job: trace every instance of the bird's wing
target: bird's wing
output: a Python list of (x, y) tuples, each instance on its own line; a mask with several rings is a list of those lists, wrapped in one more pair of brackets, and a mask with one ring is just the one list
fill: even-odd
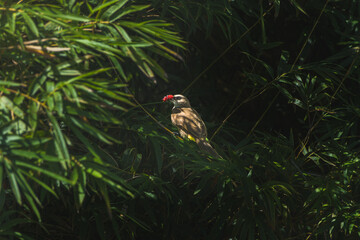
[(172, 112), (171, 117), (172, 123), (180, 129), (187, 134), (190, 134), (192, 137), (200, 139), (206, 139), (207, 135), (207, 132), (206, 127), (199, 114), (194, 109), (190, 108), (174, 108)]

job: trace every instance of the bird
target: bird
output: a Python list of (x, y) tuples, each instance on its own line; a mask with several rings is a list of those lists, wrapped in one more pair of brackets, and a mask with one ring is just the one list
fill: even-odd
[(171, 118), (172, 124), (178, 128), (180, 136), (183, 138), (187, 138), (196, 142), (199, 148), (204, 152), (215, 158), (222, 158), (212, 146), (209, 142), (207, 138), (207, 129), (205, 124), (196, 110), (191, 107), (190, 102), (186, 97), (180, 94), (174, 95), (167, 95), (163, 98), (163, 102), (171, 101), (174, 105), (172, 109)]

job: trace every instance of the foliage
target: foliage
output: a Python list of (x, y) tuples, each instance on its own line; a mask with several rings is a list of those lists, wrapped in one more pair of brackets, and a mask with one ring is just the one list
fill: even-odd
[[(0, 150), (0, 239), (305, 239), (356, 239), (360, 236), (359, 125), (359, 35), (360, 4), (357, 0), (335, 1), (299, 1), (204, 0), (168, 1), (150, 0), (24, 1), (1, 2), (0, 81)], [(206, 122), (212, 143), (225, 159), (212, 159), (201, 153), (191, 141), (174, 137), (163, 126), (175, 131), (169, 121), (170, 106), (158, 104), (164, 94), (184, 92)]]

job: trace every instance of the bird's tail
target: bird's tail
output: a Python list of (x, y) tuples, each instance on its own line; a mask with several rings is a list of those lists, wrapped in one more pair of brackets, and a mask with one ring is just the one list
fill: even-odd
[(222, 158), (211, 145), (208, 141), (201, 139), (196, 139), (196, 142), (200, 149), (215, 158)]

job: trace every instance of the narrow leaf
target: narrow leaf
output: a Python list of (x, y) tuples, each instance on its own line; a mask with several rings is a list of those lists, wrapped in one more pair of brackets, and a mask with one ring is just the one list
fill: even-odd
[(4, 162), (6, 167), (7, 173), (12, 191), (18, 204), (22, 204), (21, 194), (20, 191), (17, 181), (17, 179), (14, 172), (12, 168), (12, 164), (7, 161), (9, 161), (8, 159), (4, 159)]
[(39, 32), (36, 26), (36, 25), (32, 19), (27, 13), (23, 12), (21, 12), (22, 17), (23, 15), (24, 20), (33, 34), (37, 37), (39, 37)]
[(38, 171), (56, 180), (58, 180), (69, 184), (73, 184), (72, 181), (60, 175), (45, 169), (46, 168), (42, 168), (35, 165), (20, 161), (17, 161), (16, 164), (18, 166), (25, 167), (33, 170)]

